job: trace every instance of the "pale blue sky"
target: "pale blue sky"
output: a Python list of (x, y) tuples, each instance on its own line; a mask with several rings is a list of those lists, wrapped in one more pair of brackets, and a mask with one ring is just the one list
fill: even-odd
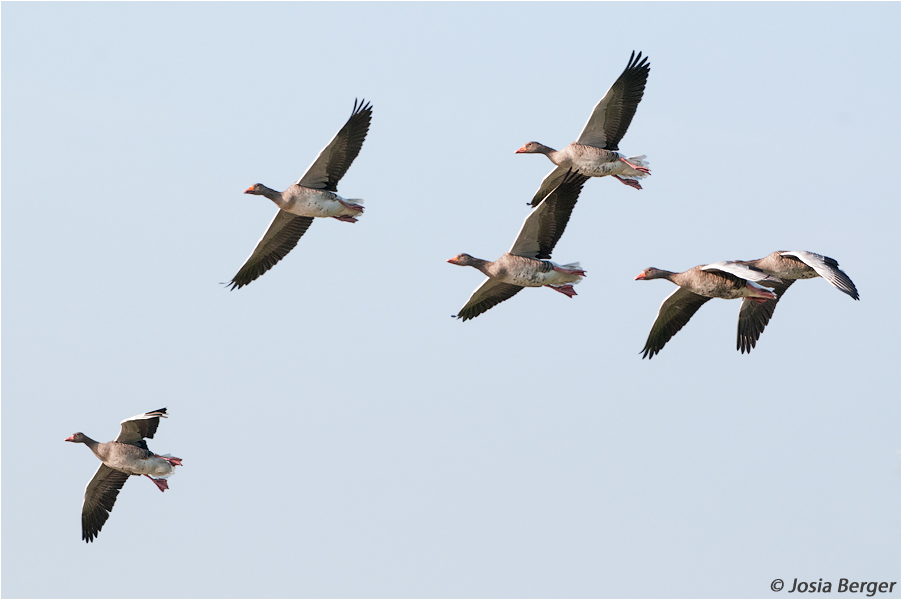
[[(2, 484), (2, 595), (8, 597), (793, 597), (769, 591), (772, 579), (900, 581), (900, 5), (896, 3), (94, 3), (2, 3)], [(652, 59), (646, 95), (620, 148), (649, 158), (652, 174), (639, 192), (608, 178), (588, 181), (553, 259), (581, 263), (588, 273), (572, 300), (548, 290), (527, 290), (467, 324), (452, 319), (483, 276), (444, 262), (461, 251), (492, 260), (510, 247), (550, 161), (513, 152), (531, 139), (559, 148), (577, 138), (591, 110), (625, 66), (633, 49)], [(758, 258), (776, 250), (808, 250), (834, 257), (859, 288), (859, 303), (819, 279), (793, 285), (751, 355), (735, 351), (737, 301), (712, 301), (650, 362), (638, 354), (671, 283), (633, 281), (648, 266), (678, 271), (721, 260)], [(249, 287), (231, 293), (224, 289), (269, 223), (276, 207), (242, 191), (256, 181), (281, 190), (297, 179), (349, 116), (355, 97), (373, 101), (373, 124), (363, 150), (337, 189), (368, 207), (358, 224), (319, 219), (287, 258)], [(116, 436), (120, 419), (165, 405), (170, 413), (150, 447), (185, 459), (163, 495), (148, 481), (130, 479), (95, 544), (80, 540), (81, 496), (98, 463), (87, 449), (62, 442), (75, 430), (104, 441)]]

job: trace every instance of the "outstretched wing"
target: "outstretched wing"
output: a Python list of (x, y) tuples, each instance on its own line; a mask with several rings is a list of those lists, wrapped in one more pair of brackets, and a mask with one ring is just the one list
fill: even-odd
[(820, 276), (839, 289), (854, 299), (859, 301), (859, 294), (854, 284), (848, 276), (843, 271), (839, 269), (838, 262), (831, 258), (814, 253), (805, 251), (789, 251), (780, 253), (784, 255), (794, 256), (816, 271)]
[(582, 187), (589, 177), (568, 169), (562, 181), (526, 218), (510, 251), (511, 254), (538, 259), (548, 259), (564, 231), (580, 194)]
[(544, 178), (538, 190), (529, 204), (533, 207), (538, 206), (540, 202), (548, 196), (554, 189), (560, 185), (569, 170), (558, 166)]
[(756, 302), (747, 297), (742, 299), (738, 320), (737, 349), (742, 353), (751, 352), (764, 329), (772, 317), (777, 303), (788, 287), (796, 280), (785, 280), (781, 283), (773, 284), (772, 290), (777, 299)]
[(577, 142), (581, 144), (616, 151), (620, 141), (625, 134), (643, 96), (650, 68), (647, 57), (643, 60), (641, 51), (637, 56), (633, 52), (626, 68), (594, 109)]
[(167, 418), (167, 408), (160, 409), (137, 415), (121, 421), (121, 430), (115, 441), (128, 444), (134, 444), (145, 438), (153, 439), (161, 418)]
[(455, 317), (465, 320), (472, 319), (493, 307), (497, 304), (510, 298), (523, 289), (523, 287), (507, 283), (500, 282), (494, 279), (487, 278), (485, 282), (473, 293), (468, 301)]
[(653, 358), (676, 333), (684, 326), (703, 304), (711, 298), (696, 294), (681, 287), (679, 287), (665, 299), (659, 309), (658, 315), (652, 327), (643, 350), (643, 358)]
[(82, 539), (87, 543), (92, 542), (108, 519), (120, 490), (130, 475), (113, 469), (102, 463), (86, 488), (82, 512)]
[(255, 248), (238, 272), (229, 283), (231, 290), (239, 289), (261, 276), (275, 265), (295, 247), (301, 237), (307, 230), (313, 221), (314, 217), (299, 216), (285, 211), (279, 210), (267, 230), (257, 244)]
[(356, 98), (351, 117), (331, 141), (321, 152), (305, 173), (296, 183), (306, 187), (336, 192), (337, 185), (359, 153), (369, 129), (372, 113), (372, 105), (361, 99), (359, 106)]
[(712, 271), (719, 270), (752, 282), (765, 282), (769, 287), (773, 284), (783, 282), (780, 278), (770, 275), (758, 268), (744, 264), (739, 261), (723, 261), (699, 267), (705, 271)]

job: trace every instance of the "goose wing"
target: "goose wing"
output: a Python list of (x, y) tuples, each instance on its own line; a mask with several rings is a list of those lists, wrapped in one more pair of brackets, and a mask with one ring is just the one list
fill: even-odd
[(304, 174), (296, 183), (306, 187), (336, 192), (337, 183), (345, 174), (352, 163), (359, 153), (369, 129), (372, 113), (372, 105), (362, 100), (358, 103), (356, 98), (352, 114), (338, 133), (320, 153)]
[(854, 284), (844, 271), (839, 269), (838, 262), (834, 259), (814, 253), (805, 251), (789, 251), (780, 253), (784, 255), (794, 256), (816, 271), (820, 276), (839, 289), (854, 299), (859, 301), (859, 294)]
[(239, 289), (256, 279), (269, 270), (293, 249), (314, 220), (314, 217), (299, 216), (285, 211), (279, 210), (267, 230), (257, 244), (252, 253), (229, 283), (231, 290)]
[(722, 261), (699, 267), (703, 270), (708, 271), (722, 271), (752, 282), (768, 282), (768, 286), (775, 283), (781, 283), (782, 279), (766, 273), (760, 269), (737, 261)]
[(123, 472), (115, 470), (102, 463), (86, 488), (82, 512), (82, 538), (86, 543), (91, 542), (96, 537), (107, 520), (119, 493), (129, 475)]
[(581, 144), (616, 151), (620, 141), (625, 134), (643, 96), (650, 68), (647, 57), (643, 60), (641, 51), (637, 56), (634, 51), (625, 69), (594, 109), (577, 142)]
[(529, 204), (533, 207), (538, 206), (541, 201), (547, 197), (552, 191), (560, 185), (569, 170), (558, 166), (544, 178), (538, 190)]
[(472, 319), (493, 307), (497, 304), (510, 298), (523, 289), (524, 287), (502, 282), (488, 277), (483, 284), (475, 290), (465, 305), (456, 316), (464, 321)]
[(166, 407), (134, 416), (120, 422), (121, 429), (119, 434), (115, 441), (128, 444), (134, 444), (146, 438), (153, 439), (159, 425), (160, 418), (168, 418)]
[(582, 187), (589, 177), (568, 169), (560, 184), (544, 198), (538, 206), (527, 216), (515, 241), (509, 252), (515, 255), (539, 259), (548, 259), (564, 231), (577, 201)]
[(758, 303), (747, 297), (742, 299), (739, 315), (737, 337), (737, 349), (742, 353), (751, 352), (764, 329), (773, 315), (777, 302), (795, 280), (785, 280), (772, 286), (772, 291), (778, 298)]
[(659, 309), (657, 317), (652, 327), (643, 350), (643, 358), (653, 358), (676, 333), (684, 326), (703, 304), (711, 298), (696, 294), (681, 287), (679, 287), (665, 299)]

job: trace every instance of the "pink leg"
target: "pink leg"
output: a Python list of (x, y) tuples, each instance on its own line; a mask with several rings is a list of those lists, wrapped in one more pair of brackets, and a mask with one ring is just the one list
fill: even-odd
[(586, 271), (579, 269), (568, 269), (557, 266), (553, 266), (554, 270), (563, 273), (577, 275), (582, 276), (586, 276)]
[(175, 457), (166, 457), (158, 455), (154, 455), (168, 462), (173, 466), (182, 466), (182, 459)]
[(650, 174), (650, 170), (648, 168), (636, 165), (630, 162), (625, 158), (620, 157), (620, 160), (632, 168), (643, 173)]
[(568, 284), (567, 285), (559, 286), (548, 285), (546, 286), (567, 296), (571, 298), (576, 295), (577, 295), (572, 285)]
[(632, 179), (628, 179), (622, 178), (617, 175), (613, 175), (617, 180), (624, 184), (634, 188), (635, 189), (639, 190), (643, 189), (639, 182)]
[(352, 223), (355, 223), (359, 220), (354, 217), (347, 215), (341, 215), (332, 217), (340, 221)]
[(154, 478), (149, 475), (145, 475), (159, 488), (162, 493), (168, 488), (168, 482), (164, 479), (160, 479)]
[(342, 205), (351, 210), (362, 213), (364, 211), (364, 207), (361, 205), (344, 201), (345, 200), (337, 199)]
[(756, 295), (749, 297), (757, 303), (762, 303), (768, 300), (776, 299), (776, 295), (772, 292), (767, 290), (763, 290), (755, 287), (748, 283), (747, 282), (747, 287), (753, 291)]

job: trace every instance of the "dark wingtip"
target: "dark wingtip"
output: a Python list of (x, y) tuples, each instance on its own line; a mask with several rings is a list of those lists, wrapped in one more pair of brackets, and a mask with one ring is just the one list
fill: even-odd
[(737, 348), (742, 354), (751, 353), (751, 351), (755, 346), (757, 341), (754, 337), (750, 336), (745, 336), (737, 339)]
[(639, 51), (637, 55), (635, 50), (633, 50), (626, 69), (641, 69), (650, 70), (650, 65), (648, 62), (648, 56), (643, 57), (642, 51)]
[(358, 114), (368, 111), (372, 112), (372, 104), (367, 102), (363, 97), (358, 101), (355, 97), (354, 107), (352, 111), (352, 116)]

